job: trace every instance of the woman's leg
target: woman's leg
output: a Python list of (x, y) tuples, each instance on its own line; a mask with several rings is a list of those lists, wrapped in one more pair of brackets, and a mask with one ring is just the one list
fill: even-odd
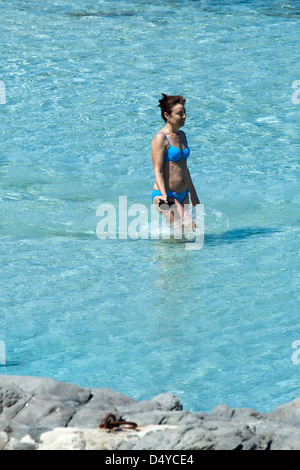
[(189, 193), (188, 193), (185, 198), (182, 202), (181, 204), (182, 208), (182, 212), (183, 228), (186, 227), (186, 230), (189, 232), (194, 231), (192, 230), (196, 228), (196, 225), (192, 218), (192, 215), (186, 210), (185, 209), (184, 205), (189, 205), (190, 201), (189, 200)]

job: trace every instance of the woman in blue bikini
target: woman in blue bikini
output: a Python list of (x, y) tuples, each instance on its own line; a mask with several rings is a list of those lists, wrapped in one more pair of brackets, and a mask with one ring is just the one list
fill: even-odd
[[(181, 129), (184, 126), (186, 117), (185, 100), (181, 95), (169, 96), (163, 94), (163, 98), (159, 100), (161, 111), (161, 115), (166, 124), (157, 134), (152, 141), (152, 158), (155, 177), (155, 182), (152, 196), (152, 200), (158, 210), (172, 223), (179, 216), (182, 220), (184, 216), (184, 205), (189, 203), (189, 193), (193, 207), (200, 203), (187, 166), (187, 162), (190, 152), (185, 134)], [(172, 204), (172, 210), (168, 209)]]

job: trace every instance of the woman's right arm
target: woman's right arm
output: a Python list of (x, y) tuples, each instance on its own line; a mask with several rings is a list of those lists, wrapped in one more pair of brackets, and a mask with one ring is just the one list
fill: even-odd
[(163, 134), (157, 134), (153, 140), (152, 143), (151, 149), (153, 166), (154, 170), (155, 180), (157, 186), (159, 190), (162, 195), (161, 199), (167, 202), (167, 197), (163, 175), (164, 157), (166, 150), (167, 145), (166, 140)]

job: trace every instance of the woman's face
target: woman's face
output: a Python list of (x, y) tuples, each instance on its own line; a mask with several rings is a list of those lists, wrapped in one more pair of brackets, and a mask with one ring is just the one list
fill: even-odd
[(167, 122), (168, 122), (173, 126), (179, 128), (185, 125), (186, 113), (185, 107), (181, 104), (176, 104), (173, 108), (170, 114), (164, 113), (166, 114)]

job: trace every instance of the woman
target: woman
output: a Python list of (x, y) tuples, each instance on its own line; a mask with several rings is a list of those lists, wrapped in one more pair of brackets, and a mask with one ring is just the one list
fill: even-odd
[(162, 93), (163, 97), (160, 101), (161, 115), (166, 125), (157, 133), (152, 142), (152, 158), (155, 177), (155, 182), (152, 196), (152, 200), (158, 211), (162, 213), (170, 223), (174, 222), (174, 218), (184, 219), (184, 205), (189, 203), (189, 193), (191, 198), (191, 202), (193, 206), (200, 203), (187, 166), (187, 160), (190, 154), (185, 133), (180, 129), (184, 126), (186, 117), (185, 100), (181, 95), (168, 96)]

